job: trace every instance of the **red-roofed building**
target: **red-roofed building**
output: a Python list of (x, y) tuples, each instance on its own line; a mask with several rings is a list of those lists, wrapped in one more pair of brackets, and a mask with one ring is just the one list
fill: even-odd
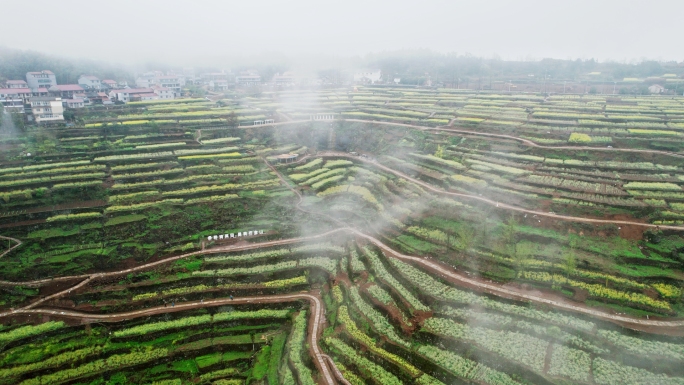
[(98, 93), (94, 93), (89, 96), (90, 102), (94, 104), (110, 104), (112, 103), (109, 96), (104, 92), (96, 92)]
[(7, 80), (4, 87), (6, 88), (13, 89), (25, 89), (29, 88), (27, 83), (23, 80)]
[(26, 101), (32, 97), (41, 97), (48, 96), (48, 90), (44, 88), (40, 88), (35, 90), (32, 90), (28, 88), (4, 88), (0, 90), (0, 99), (14, 99), (18, 98)]
[(139, 101), (156, 100), (160, 99), (159, 95), (155, 93), (139, 93), (141, 94), (136, 94), (132, 96), (131, 97), (131, 101)]
[(63, 98), (73, 98), (75, 94), (84, 94), (85, 90), (77, 84), (68, 84), (64, 85), (57, 85), (50, 87), (48, 91), (51, 96), (57, 96)]
[(102, 85), (102, 84), (100, 79), (94, 76), (90, 75), (83, 75), (79, 77), (78, 81), (78, 85), (85, 89), (92, 90), (97, 90), (101, 89)]
[(135, 95), (144, 94), (155, 93), (151, 88), (129, 88), (127, 89), (120, 89), (110, 90), (109, 95), (110, 99), (117, 101), (126, 103), (130, 102)]
[(106, 79), (101, 81), (102, 84), (105, 88), (112, 89), (118, 88), (118, 84), (116, 81), (108, 79)]
[(64, 105), (68, 108), (76, 109), (77, 108), (83, 108), (85, 107), (85, 103), (83, 99), (77, 98), (73, 98), (75, 99), (66, 99), (62, 100), (63, 104)]
[(158, 95), (160, 100), (161, 99), (173, 99), (175, 98), (175, 94), (174, 90), (169, 88), (157, 86), (153, 86), (154, 93)]

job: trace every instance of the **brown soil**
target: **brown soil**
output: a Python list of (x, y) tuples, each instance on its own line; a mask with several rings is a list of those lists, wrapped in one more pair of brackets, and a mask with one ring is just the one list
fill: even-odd
[(589, 296), (589, 294), (587, 290), (580, 288), (572, 288), (574, 293), (572, 299), (578, 302), (582, 302), (586, 301)]
[(11, 228), (16, 227), (33, 225), (37, 224), (46, 223), (46, 219), (39, 219), (37, 220), (30, 220), (5, 224), (0, 225), (0, 228)]
[[(412, 326), (407, 325), (404, 321), (404, 316), (400, 309), (394, 306), (386, 305), (378, 300), (374, 297), (368, 294), (367, 298), (369, 298), (374, 306), (383, 309), (390, 317), (395, 323), (399, 325), (404, 333), (410, 335), (413, 333), (417, 324), (412, 321)], [(371, 284), (367, 283), (360, 286), (361, 290), (367, 293), (367, 289)]]

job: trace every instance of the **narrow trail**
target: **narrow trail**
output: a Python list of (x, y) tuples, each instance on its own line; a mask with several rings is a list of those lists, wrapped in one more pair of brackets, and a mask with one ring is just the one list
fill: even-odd
[[(435, 127), (380, 121), (357, 119), (339, 119), (338, 121), (342, 121), (394, 126), (411, 128), (426, 131), (440, 131), (504, 139), (517, 141), (529, 146), (542, 149), (549, 149), (592, 151), (611, 152), (641, 153), (670, 156), (680, 158), (684, 158), (684, 154), (672, 152), (656, 150), (617, 148), (578, 146), (550, 146), (542, 145), (527, 139), (510, 135), (490, 133), (456, 129), (452, 127), (456, 119), (452, 119), (448, 125)], [(276, 126), (312, 122), (309, 120), (292, 120), (287, 117), (288, 121), (260, 125), (257, 127)]]
[(15, 286), (19, 285), (31, 287), (41, 286), (45, 284), (61, 281), (104, 278), (117, 276), (147, 269), (178, 260), (198, 255), (212, 254), (228, 252), (244, 251), (274, 246), (285, 245), (293, 243), (303, 242), (327, 236), (332, 234), (340, 230), (333, 230), (328, 232), (312, 236), (285, 239), (242, 245), (236, 245), (220, 246), (215, 248), (199, 250), (141, 265), (132, 268), (110, 272), (87, 274), (49, 278), (31, 281), (20, 282), (4, 281), (0, 281), (0, 286)]
[(679, 328), (684, 327), (684, 320), (668, 321), (648, 320), (612, 314), (583, 305), (576, 305), (523, 292), (523, 291), (505, 287), (499, 284), (489, 283), (482, 279), (475, 279), (462, 274), (443, 264), (426, 259), (399, 253), (372, 236), (362, 233), (354, 229), (346, 229), (359, 237), (368, 240), (379, 248), (398, 259), (420, 265), (426, 269), (438, 274), (454, 284), (463, 286), (465, 284), (469, 286), (477, 287), (480, 291), (502, 297), (511, 298), (523, 301), (529, 301), (552, 306), (559, 309), (589, 315), (602, 320), (633, 326), (645, 326), (663, 328)]
[(574, 150), (591, 151), (614, 152), (644, 153), (671, 156), (680, 158), (684, 158), (684, 154), (665, 151), (655, 150), (630, 149), (624, 148), (591, 147), (585, 146), (547, 146), (538, 144), (530, 140), (510, 135), (470, 131), (451, 128), (452, 121), (449, 125), (445, 126), (431, 127), (401, 123), (397, 123), (378, 121), (373, 121), (358, 119), (344, 119), (343, 121), (357, 122), (362, 123), (407, 127), (427, 131), (439, 131), (459, 133), (472, 135), (506, 139), (518, 141), (531, 147), (546, 149)]
[[(385, 251), (401, 260), (410, 261), (421, 265), (428, 270), (438, 273), (456, 285), (467, 285), (475, 288), (480, 291), (498, 296), (502, 296), (524, 301), (528, 301), (553, 306), (559, 309), (590, 315), (603, 320), (617, 323), (629, 327), (635, 327), (640, 330), (645, 326), (650, 327), (663, 328), (665, 333), (671, 332), (670, 328), (679, 328), (684, 327), (684, 320), (666, 321), (646, 320), (612, 314), (583, 305), (577, 305), (564, 302), (560, 300), (551, 299), (517, 290), (507, 288), (500, 284), (489, 283), (481, 279), (474, 279), (461, 274), (454, 268), (422, 258), (404, 255), (394, 250), (373, 236), (363, 233), (343, 222), (324, 214), (313, 213), (311, 214), (323, 216), (343, 225), (340, 230), (348, 231), (359, 237), (366, 239)], [(312, 212), (300, 208), (303, 198), (300, 192), (289, 185), (278, 170), (263, 159), (289, 189), (299, 196), (299, 200), (295, 208), (308, 213)], [(344, 156), (361, 159), (344, 153)], [(387, 170), (403, 175), (391, 169), (387, 168)], [(372, 161), (366, 161), (376, 165), (378, 164)], [(432, 189), (438, 192), (441, 190)], [(423, 185), (421, 181), (416, 181)], [(684, 228), (676, 228), (682, 230)]]
[[(199, 255), (243, 251), (302, 242), (331, 235), (341, 231), (369, 241), (390, 255), (401, 260), (417, 264), (457, 285), (473, 287), (482, 292), (498, 296), (548, 305), (558, 309), (589, 315), (596, 318), (634, 328), (651, 327), (656, 329), (649, 332), (667, 334), (671, 329), (684, 327), (684, 320), (663, 321), (657, 320), (646, 320), (607, 313), (596, 309), (552, 299), (463, 275), (452, 268), (430, 260), (399, 253), (372, 236), (362, 232), (333, 217), (301, 208), (303, 196), (297, 189), (292, 187), (275, 167), (262, 158), (267, 165), (289, 189), (300, 198), (295, 207), (300, 211), (323, 217), (342, 227), (318, 235), (257, 243), (238, 246), (233, 245), (201, 250), (118, 271), (53, 278), (24, 282), (0, 281), (0, 285), (39, 286), (57, 281), (82, 280), (78, 284), (34, 302), (22, 308), (0, 313), (0, 317), (22, 314), (43, 314), (80, 319), (86, 322), (114, 322), (143, 316), (230, 304), (269, 303), (302, 300), (308, 300), (313, 308), (310, 321), (309, 345), (317, 367), (328, 385), (335, 385), (330, 367), (341, 384), (349, 385), (330, 357), (322, 353), (318, 344), (322, 324), (325, 320), (324, 310), (318, 297), (306, 293), (282, 295), (248, 297), (179, 303), (172, 307), (156, 307), (122, 313), (104, 314), (91, 314), (66, 310), (35, 308), (47, 301), (61, 297), (98, 279), (122, 275), (151, 268), (181, 259)], [(439, 194), (477, 200), (503, 209), (574, 222), (619, 224), (678, 230), (684, 230), (681, 226), (661, 226), (640, 222), (604, 220), (560, 215), (530, 210), (493, 201), (483, 197), (445, 191), (371, 160), (336, 152), (324, 152), (314, 156), (353, 158), (410, 181), (426, 189)], [(403, 126), (424, 130), (440, 130), (518, 140), (533, 147), (611, 151), (620, 151), (621, 149), (605, 149), (566, 146), (562, 147), (540, 146), (528, 140), (504, 135), (480, 133), (442, 128), (434, 128), (396, 123), (378, 122), (352, 119), (348, 121)], [(631, 152), (642, 152), (675, 156), (681, 155), (659, 151), (622, 149)], [(0, 237), (16, 242), (14, 246), (2, 253), (0, 258), (22, 244), (20, 240), (8, 237)], [(293, 121), (279, 124), (299, 123), (309, 121)]]
[(11, 237), (1, 236), (0, 234), (0, 239), (2, 239), (7, 240), (11, 242), (15, 242), (15, 245), (10, 247), (6, 250), (0, 254), (0, 258), (2, 258), (2, 257), (21, 245), (23, 243), (18, 239), (16, 239)]
[[(34, 315), (48, 315), (60, 317), (79, 319), (85, 323), (98, 322), (117, 322), (130, 319), (153, 315), (226, 305), (277, 303), (304, 300), (308, 301), (312, 308), (309, 321), (311, 329), (308, 335), (308, 343), (316, 366), (328, 385), (335, 385), (331, 371), (322, 352), (317, 342), (322, 330), (322, 325), (325, 321), (325, 311), (318, 296), (307, 293), (299, 293), (291, 294), (264, 296), (244, 297), (229, 299), (222, 299), (177, 303), (172, 307), (155, 307), (127, 312), (107, 314), (95, 314), (63, 310), (41, 309), (27, 309), (17, 310), (16, 313)], [(339, 371), (330, 360), (337, 375)]]
[(338, 152), (322, 152), (315, 155), (318, 157), (343, 157), (357, 160), (368, 164), (372, 164), (375, 167), (410, 181), (433, 192), (444, 195), (470, 199), (479, 201), (496, 207), (502, 209), (556, 219), (573, 222), (578, 222), (600, 224), (619, 224), (671, 230), (684, 231), (684, 226), (661, 225), (632, 221), (599, 219), (561, 215), (552, 213), (526, 209), (500, 202), (494, 201), (484, 197), (473, 195), (446, 191), (442, 189), (438, 188), (381, 164), (376, 161)]
[[(226, 246), (192, 252), (123, 270), (86, 275), (71, 276), (25, 282), (12, 282), (2, 281), (0, 284), (9, 285), (39, 286), (48, 282), (82, 279), (80, 283), (19, 309), (0, 313), (0, 318), (20, 312), (29, 310), (50, 299), (55, 299), (81, 287), (93, 280), (126, 274), (151, 268), (156, 266), (192, 256), (248, 250), (300, 242), (328, 236), (341, 231), (348, 231), (358, 236), (369, 240), (385, 251), (402, 259), (418, 263), (449, 278), (456, 284), (468, 284), (481, 290), (496, 295), (512, 296), (516, 298), (553, 306), (558, 308), (591, 315), (609, 321), (629, 325), (636, 325), (667, 328), (675, 328), (684, 326), (684, 321), (667, 321), (645, 320), (606, 313), (601, 311), (578, 305), (569, 304), (516, 290), (511, 289), (495, 284), (473, 279), (459, 274), (455, 270), (418, 257), (406, 256), (396, 252), (377, 239), (348, 226), (344, 222), (326, 215), (305, 210), (300, 207), (303, 197), (299, 191), (288, 184), (280, 172), (268, 162), (264, 160), (284, 184), (300, 198), (295, 208), (309, 214), (322, 216), (342, 226), (341, 227), (315, 236), (296, 238), (265, 242), (239, 246)], [(491, 204), (495, 202), (479, 197), (474, 197), (463, 194), (445, 192), (372, 161), (363, 160), (380, 168), (412, 181), (435, 192), (478, 199)], [(621, 223), (655, 227), (655, 225), (623, 221), (610, 221), (560, 216), (544, 213), (537, 214), (556, 218), (583, 221), (594, 223)], [(351, 156), (345, 154), (331, 153), (322, 156)], [(512, 207), (516, 210), (531, 213), (538, 212)], [(683, 228), (671, 226), (671, 228), (679, 230)]]

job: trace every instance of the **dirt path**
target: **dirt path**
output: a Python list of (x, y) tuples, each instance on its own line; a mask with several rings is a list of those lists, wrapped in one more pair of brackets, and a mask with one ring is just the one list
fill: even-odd
[(344, 121), (356, 122), (373, 124), (399, 126), (417, 129), (425, 131), (438, 131), (459, 133), (480, 136), (491, 137), (514, 140), (532, 147), (547, 149), (576, 150), (591, 151), (618, 152), (640, 153), (655, 154), (684, 158), (684, 154), (657, 150), (646, 150), (634, 149), (599, 147), (577, 146), (550, 146), (540, 145), (530, 140), (509, 135), (488, 133), (465, 130), (453, 129), (449, 125), (445, 126), (433, 127), (414, 125), (402, 123), (397, 123), (378, 121), (373, 121), (358, 119), (344, 119)]
[[(404, 255), (395, 251), (374, 237), (363, 233), (349, 226), (341, 221), (323, 214), (319, 214), (344, 225), (340, 230), (349, 231), (359, 237), (367, 239), (383, 250), (400, 259), (417, 263), (434, 272), (443, 276), (456, 285), (465, 285), (486, 293), (524, 301), (530, 301), (555, 307), (561, 309), (590, 315), (606, 321), (617, 323), (629, 327), (654, 333), (671, 334), (673, 328), (684, 328), (684, 320), (669, 321), (647, 320), (611, 314), (582, 305), (571, 304), (556, 298), (550, 299), (546, 297), (504, 287), (503, 285), (491, 283), (481, 279), (474, 279), (461, 274), (452, 268), (426, 259)], [(289, 189), (298, 195), (300, 199), (296, 206), (300, 210), (311, 213), (299, 207), (303, 199), (301, 193), (287, 184), (283, 176), (278, 170), (263, 159)], [(442, 192), (422, 182), (406, 176), (403, 174), (369, 160), (364, 161), (381, 167), (389, 171), (407, 178), (436, 192)], [(358, 159), (364, 159), (342, 153), (343, 156)], [(484, 200), (494, 205), (494, 201)], [(684, 230), (684, 228), (675, 227), (679, 230)], [(581, 220), (586, 218), (576, 218)]]
[(381, 164), (376, 161), (339, 152), (320, 152), (315, 156), (320, 157), (343, 157), (357, 160), (368, 164), (372, 164), (375, 167), (410, 181), (433, 192), (444, 195), (465, 198), (482, 202), (496, 207), (496, 208), (523, 213), (531, 214), (539, 216), (567, 221), (600, 224), (604, 224), (629, 225), (653, 228), (684, 231), (684, 226), (660, 225), (640, 222), (619, 220), (609, 220), (569, 216), (527, 209), (492, 200), (479, 196), (467, 194), (451, 192), (438, 188)]
[(9, 240), (7, 241), (15, 242), (15, 244), (16, 245), (12, 246), (0, 254), (0, 258), (1, 258), (5, 255), (21, 245), (23, 243), (18, 239), (4, 236), (0, 236), (0, 239)]
[[(29, 310), (49, 299), (57, 298), (85, 285), (88, 281), (100, 278), (116, 276), (146, 269), (191, 256), (218, 253), (238, 251), (295, 243), (327, 236), (340, 231), (348, 231), (357, 236), (367, 239), (389, 253), (401, 259), (420, 264), (428, 269), (443, 275), (456, 284), (472, 286), (482, 291), (501, 296), (510, 296), (514, 298), (552, 306), (562, 309), (591, 315), (601, 319), (626, 325), (641, 326), (670, 329), (684, 326), (684, 321), (668, 321), (646, 320), (611, 314), (584, 306), (567, 303), (545, 297), (507, 288), (500, 285), (475, 279), (461, 275), (453, 269), (422, 258), (404, 255), (395, 251), (377, 239), (350, 227), (341, 221), (323, 214), (310, 212), (299, 207), (303, 198), (301, 193), (288, 184), (280, 172), (274, 167), (264, 160), (280, 179), (291, 191), (295, 192), (300, 199), (296, 206), (299, 210), (316, 215), (320, 215), (342, 225), (342, 227), (316, 236), (296, 238), (239, 246), (229, 246), (203, 250), (184, 254), (128, 269), (105, 273), (65, 277), (27, 282), (0, 282), (0, 284), (9, 285), (39, 286), (45, 283), (61, 280), (85, 279), (85, 281), (74, 286), (37, 301), (21, 309), (0, 313), (0, 317), (7, 316), (20, 311)], [(495, 205), (495, 202), (479, 197), (473, 197), (462, 194), (444, 192), (396, 171), (371, 161), (365, 161), (388, 171), (413, 181), (436, 192), (478, 199)], [(538, 214), (542, 215), (596, 223), (615, 222), (582, 218), (559, 216), (543, 213)], [(629, 224), (636, 224), (644, 226), (656, 226), (635, 222), (625, 222)], [(327, 156), (351, 156), (344, 154), (333, 154)], [(515, 208), (514, 209), (531, 213), (537, 212)], [(683, 228), (671, 226), (676, 229), (680, 230)]]
[(19, 285), (31, 287), (41, 286), (47, 284), (57, 281), (104, 278), (108, 277), (117, 276), (151, 268), (160, 265), (186, 258), (198, 255), (212, 254), (228, 252), (244, 251), (274, 246), (285, 245), (293, 243), (303, 242), (327, 236), (340, 230), (336, 229), (328, 232), (312, 236), (277, 240), (238, 246), (234, 245), (224, 246), (187, 253), (127, 269), (110, 272), (67, 276), (22, 282), (0, 281), (0, 286), (15, 286)]
[(456, 285), (473, 287), (483, 292), (503, 297), (549, 305), (562, 310), (585, 314), (604, 320), (631, 326), (642, 326), (664, 328), (684, 328), (684, 320), (668, 321), (648, 320), (612, 314), (583, 305), (576, 305), (556, 299), (550, 299), (543, 296), (526, 293), (521, 290), (512, 289), (499, 284), (492, 283), (483, 279), (473, 278), (459, 273), (454, 269), (443, 264), (431, 260), (402, 254), (394, 250), (375, 238), (351, 228), (346, 228), (358, 237), (366, 239), (390, 255), (404, 261), (419, 265), (445, 278)]
[(322, 325), (325, 321), (325, 311), (318, 296), (307, 293), (291, 294), (265, 296), (243, 297), (231, 299), (222, 299), (177, 303), (172, 307), (156, 307), (127, 312), (108, 314), (94, 314), (64, 310), (38, 309), (23, 309), (13, 312), (17, 314), (37, 314), (80, 319), (85, 323), (98, 322), (114, 322), (147, 316), (194, 309), (229, 305), (290, 302), (300, 300), (307, 300), (310, 304), (312, 309), (309, 321), (311, 328), (308, 340), (310, 351), (316, 366), (328, 385), (335, 385), (330, 369), (318, 344), (318, 339), (322, 330)]

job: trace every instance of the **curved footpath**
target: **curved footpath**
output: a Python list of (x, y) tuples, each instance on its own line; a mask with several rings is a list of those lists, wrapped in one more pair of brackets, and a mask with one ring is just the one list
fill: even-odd
[(567, 221), (600, 224), (619, 224), (673, 230), (684, 231), (684, 226), (660, 225), (640, 222), (619, 220), (608, 220), (569, 216), (550, 213), (527, 209), (491, 200), (480, 196), (446, 191), (409, 176), (401, 172), (388, 167), (381, 164), (376, 161), (338, 152), (322, 152), (315, 155), (318, 157), (344, 157), (357, 160), (366, 163), (371, 164), (375, 167), (410, 181), (433, 192), (444, 195), (465, 198), (475, 200), (492, 205), (498, 208), (545, 217)]
[(530, 140), (510, 135), (489, 133), (449, 128), (452, 126), (441, 126), (433, 127), (416, 125), (401, 123), (397, 123), (378, 121), (373, 121), (358, 119), (342, 119), (346, 121), (373, 124), (388, 125), (412, 128), (427, 131), (438, 131), (458, 133), (471, 135), (498, 138), (518, 141), (531, 147), (554, 150), (554, 149), (567, 150), (581, 150), (590, 151), (613, 152), (620, 152), (639, 153), (654, 154), (684, 158), (684, 154), (665, 151), (619, 148), (579, 146), (547, 146), (538, 144)]
[[(311, 306), (311, 312), (309, 321), (310, 329), (308, 336), (310, 350), (316, 366), (328, 385), (335, 385), (330, 369), (326, 360), (326, 355), (321, 352), (318, 343), (318, 339), (321, 333), (322, 325), (325, 321), (324, 309), (319, 298), (314, 295), (306, 293), (291, 294), (264, 296), (244, 297), (229, 299), (221, 299), (180, 303), (176, 303), (174, 307), (154, 307), (128, 312), (108, 314), (94, 314), (63, 310), (41, 309), (23, 309), (15, 311), (15, 313), (34, 315), (49, 315), (53, 316), (78, 319), (87, 323), (96, 322), (114, 322), (159, 314), (226, 305), (273, 303), (287, 302), (301, 300), (307, 300)], [(334, 366), (337, 375), (340, 371)], [(333, 365), (332, 360), (329, 361)]]
[(205, 249), (163, 259), (131, 268), (117, 271), (100, 273), (75, 275), (21, 282), (7, 281), (0, 281), (0, 286), (15, 286), (19, 285), (31, 287), (36, 287), (51, 283), (62, 281), (103, 278), (117, 276), (147, 269), (181, 259), (198, 255), (213, 254), (227, 252), (245, 251), (267, 247), (284, 245), (301, 242), (323, 237), (332, 234), (338, 229), (312, 236), (286, 239), (263, 242), (244, 245), (235, 245), (221, 246), (210, 249)]
[[(596, 151), (607, 152), (617, 152), (640, 153), (670, 156), (680, 158), (684, 158), (684, 154), (665, 151), (621, 148), (595, 147), (583, 146), (550, 146), (542, 145), (530, 140), (510, 135), (489, 133), (466, 130), (454, 129), (449, 125), (436, 127), (381, 121), (358, 119), (339, 119), (326, 122), (342, 121), (381, 125), (386, 125), (411, 128), (426, 131), (440, 131), (504, 139), (517, 141), (529, 146), (542, 149), (548, 149)], [(274, 127), (286, 125), (313, 122), (310, 120), (291, 120), (287, 121), (260, 125), (257, 127)], [(240, 126), (243, 128), (252, 126)]]
[[(395, 257), (422, 265), (426, 269), (441, 275), (456, 285), (466, 285), (486, 293), (515, 299), (523, 301), (530, 301), (552, 306), (560, 309), (590, 315), (600, 319), (641, 330), (645, 327), (662, 328), (667, 333), (672, 333), (671, 329), (684, 327), (684, 320), (669, 321), (647, 320), (617, 315), (594, 309), (584, 305), (576, 305), (567, 303), (558, 299), (551, 299), (507, 288), (502, 285), (489, 283), (482, 280), (476, 280), (459, 273), (453, 268), (442, 264), (438, 264), (427, 259), (404, 255), (395, 251), (376, 238), (361, 232), (337, 219), (324, 214), (318, 214), (344, 225), (340, 230), (348, 231), (359, 237), (364, 238)], [(328, 156), (343, 156), (358, 159), (371, 163), (397, 175), (401, 176), (432, 190), (439, 193), (443, 192), (423, 182), (409, 177), (399, 172), (372, 161), (342, 153), (332, 153)], [(300, 192), (288, 184), (280, 172), (264, 159), (264, 161), (289, 189), (299, 196), (299, 200), (295, 208), (308, 213), (312, 212), (300, 208), (303, 198)], [(584, 220), (591, 222), (600, 220), (552, 215), (544, 213), (538, 213), (548, 216), (565, 219), (566, 218)], [(445, 192), (443, 193), (480, 199), (488, 203), (496, 204), (490, 200), (463, 194)], [(536, 212), (517, 208), (513, 206), (507, 206), (522, 211), (532, 213)], [(674, 227), (678, 230), (684, 230), (682, 227)], [(632, 224), (649, 225), (635, 222)], [(604, 221), (611, 223), (617, 223), (612, 221)]]
[(524, 301), (528, 301), (551, 306), (562, 310), (589, 315), (602, 320), (619, 323), (628, 326), (645, 326), (663, 328), (679, 328), (684, 327), (684, 320), (665, 321), (641, 319), (612, 314), (583, 305), (576, 305), (564, 302), (526, 293), (521, 290), (510, 289), (499, 284), (488, 283), (481, 279), (474, 279), (459, 273), (454, 269), (442, 264), (426, 259), (402, 254), (392, 249), (377, 239), (354, 229), (346, 229), (359, 237), (369, 241), (392, 256), (398, 259), (420, 265), (427, 270), (446, 278), (449, 282), (478, 288), (480, 291), (498, 296)]
[(0, 235), (0, 239), (2, 239), (12, 241), (16, 243), (14, 246), (12, 246), (0, 254), (0, 258), (2, 257), (16, 248), (22, 244), (22, 242), (18, 239), (13, 238)]

